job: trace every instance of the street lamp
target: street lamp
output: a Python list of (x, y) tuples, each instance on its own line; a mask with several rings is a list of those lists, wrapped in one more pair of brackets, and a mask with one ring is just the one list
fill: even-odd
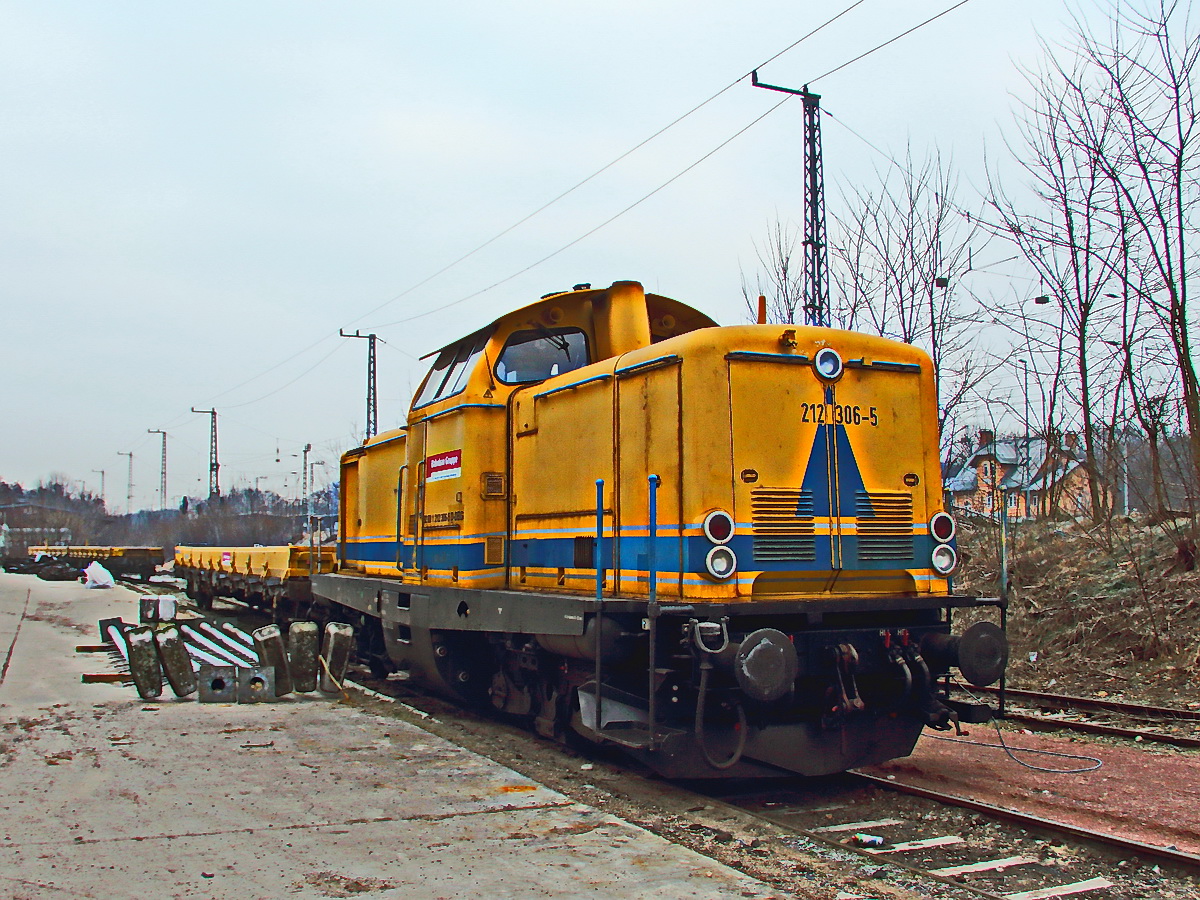
[(1028, 362), (1024, 358), (1020, 358), (1015, 361), (1022, 367), (1023, 373), (1024, 417), (1025, 491), (1024, 518), (1030, 518), (1030, 497), (1029, 484), (1032, 480), (1032, 473), (1030, 469), (1031, 458), (1030, 445), (1029, 412), (1029, 384), (1028, 380), (1029, 372)]

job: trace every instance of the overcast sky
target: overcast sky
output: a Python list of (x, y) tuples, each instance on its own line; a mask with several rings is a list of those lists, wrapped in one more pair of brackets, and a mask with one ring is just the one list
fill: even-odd
[[(755, 269), (755, 245), (775, 217), (800, 219), (801, 104), (788, 103), (645, 202), (542, 264), (525, 269), (585, 234), (676, 175), (765, 112), (782, 96), (740, 83), (677, 127), (453, 269), (409, 291), (784, 48), (853, 2), (624, 2), (304, 2), (107, 3), (0, 0), (0, 302), (3, 312), (0, 479), (31, 485), (58, 472), (98, 492), (103, 468), (110, 509), (125, 511), (127, 451), (134, 452), (134, 507), (158, 505), (159, 438), (146, 429), (169, 431), (169, 501), (207, 493), (208, 419), (189, 408), (218, 409), (222, 489), (257, 485), (294, 495), (300, 447), (313, 443), (319, 484), (335, 476), (337, 455), (362, 437), (367, 342), (338, 339), (339, 326), (379, 332), (380, 428), (399, 425), (425, 367), (416, 358), (551, 290), (631, 278), (730, 323), (744, 318), (740, 271)], [(1065, 41), (1070, 12), (1061, 0), (976, 0), (838, 73), (818, 77), (952, 5), (952, 0), (865, 0), (845, 17), (762, 69), (762, 80), (822, 93), (826, 181), (832, 210), (842, 189), (871, 182), (888, 162), (839, 123), (893, 155), (938, 148), (960, 167), (965, 202), (977, 202), (985, 155), (1002, 154), (1024, 66), (1037, 62), (1039, 40)]]

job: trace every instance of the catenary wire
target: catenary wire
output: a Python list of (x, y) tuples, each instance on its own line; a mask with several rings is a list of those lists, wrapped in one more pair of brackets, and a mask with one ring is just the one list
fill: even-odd
[[(363, 320), (399, 300), (470, 258), (593, 180), (727, 92), (749, 76), (751, 72), (746, 72), (612, 160), (493, 236), (426, 277), (352, 320), (343, 327), (348, 327)], [(303, 355), (331, 338), (327, 335), (321, 337), (271, 366), (209, 397), (205, 402), (209, 404), (267, 375)], [(847, 7), (762, 62), (755, 68), (760, 68), (779, 58), (849, 13), (867, 0), (856, 0)], [(450, 305), (456, 305), (519, 276), (521, 272)], [(563, 248), (529, 267), (538, 265), (567, 248)], [(171, 425), (180, 424), (186, 419), (181, 417), (172, 421)], [(257, 402), (253, 400), (229, 408), (235, 408)], [(388, 345), (407, 355), (412, 355), (394, 345)], [(279, 391), (295, 382), (295, 378), (278, 389)], [(273, 395), (276, 391), (257, 398), (261, 400)], [(594, 233), (607, 222), (587, 234)], [(582, 240), (589, 235), (584, 235), (577, 240)]]
[[(470, 258), (593, 180), (727, 92), (748, 77), (751, 73), (747, 71), (707, 98), (677, 117), (600, 168), (493, 236), (426, 277), (352, 320), (345, 327), (358, 323), (411, 293)], [(330, 337), (323, 336), (270, 367), (210, 397), (205, 403), (210, 403), (251, 383), (312, 350)], [(760, 68), (774, 61), (863, 4), (867, 0), (856, 0), (850, 5), (754, 67)], [(523, 273), (516, 274), (478, 292), (483, 293)], [(537, 262), (535, 266), (557, 254), (561, 250)], [(453, 303), (464, 302), (479, 293)]]
[(339, 342), (327, 353), (306, 369), (288, 381), (273, 390), (254, 399), (236, 404), (226, 404), (222, 409), (236, 409), (257, 403), (278, 393), (295, 383), (318, 367), (345, 345)]
[(451, 302), (377, 327), (383, 328), (405, 323), (448, 309), (487, 292), (524, 274), (579, 243), (613, 222), (655, 195), (689, 172), (768, 116), (793, 97), (789, 95), (775, 104), (739, 130), (670, 178), (591, 229), (538, 260), (515, 272), (485, 287)]
[[(365, 319), (399, 300), (470, 258), (590, 182), (715, 100), (749, 77), (752, 72), (745, 72), (713, 94), (677, 117), (607, 163), (490, 238), (431, 274), (351, 321), (352, 325)], [(865, 0), (856, 1), (764, 61), (754, 68), (761, 68), (782, 56), (860, 6)]]
[[(734, 87), (751, 74), (745, 73), (622, 154), (506, 229), (421, 281), (352, 320), (351, 324), (359, 322), (405, 296), (476, 253), (592, 180)], [(451, 302), (379, 327), (405, 323), (458, 305), (481, 295), (526, 273), (585, 239), (641, 204), (685, 174), (781, 106), (789, 97), (778, 103), (706, 154), (636, 201), (574, 240), (520, 270), (481, 289)], [(818, 77), (824, 78), (882, 49), (966, 4), (969, 0), (959, 2)], [(857, 0), (832, 17), (759, 64), (758, 68), (769, 64), (858, 7), (866, 0)], [(267, 370), (215, 396), (223, 396), (309, 351), (327, 339), (321, 338)], [(248, 405), (271, 396), (298, 379), (294, 379), (272, 392), (234, 407)]]
[(939, 19), (965, 5), (972, 0), (960, 0), (960, 1), (918, 24), (848, 61), (808, 81), (811, 84), (842, 70), (913, 33), (923, 27)]
[[(522, 275), (589, 237), (649, 199), (690, 171), (792, 99), (789, 95), (669, 179), (607, 219), (570, 242), (522, 269), (479, 290), (451, 302), (390, 324), (399, 324), (450, 308), (487, 292)], [(448, 269), (469, 257), (593, 179), (738, 84), (747, 77), (749, 73), (739, 77), (638, 144), (493, 238), (427, 278), (352, 321), (357, 322), (399, 299)], [(909, 35), (965, 5), (971, 0), (960, 1), (888, 40), (808, 81), (813, 83), (842, 70)], [(778, 58), (859, 6), (865, 0), (858, 0), (760, 64), (764, 65)], [(267, 374), (324, 342), (329, 337), (322, 337), (278, 363), (213, 397), (223, 396)], [(336, 348), (299, 375), (273, 390), (252, 400), (228, 406), (235, 408), (251, 405), (280, 392), (314, 369), (336, 352)]]
[[(663, 183), (595, 227), (549, 254), (517, 271), (483, 288), (450, 302), (377, 327), (382, 328), (406, 323), (451, 308), (485, 293), (522, 275), (577, 244), (635, 208), (710, 157), (778, 109), (795, 95), (788, 95), (724, 141)], [(959, 2), (850, 60), (809, 81), (811, 83), (840, 71), (965, 5), (971, 0), (959, 0)], [(742, 80), (743, 76), (732, 84)]]

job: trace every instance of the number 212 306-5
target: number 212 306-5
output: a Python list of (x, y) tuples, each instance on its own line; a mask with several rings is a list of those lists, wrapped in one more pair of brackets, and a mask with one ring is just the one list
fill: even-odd
[(877, 407), (866, 408), (856, 405), (825, 404), (803, 402), (802, 407), (802, 422), (811, 422), (817, 424), (863, 425), (878, 426), (878, 418)]

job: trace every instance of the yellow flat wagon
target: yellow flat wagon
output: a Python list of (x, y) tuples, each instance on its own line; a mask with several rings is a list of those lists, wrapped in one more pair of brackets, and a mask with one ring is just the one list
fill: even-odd
[(307, 544), (263, 547), (214, 547), (176, 546), (174, 575), (186, 581), (186, 593), (203, 609), (211, 609), (214, 597), (228, 597), (253, 606), (268, 609), (278, 618), (301, 614), (312, 598), (310, 576), (315, 573), (332, 571), (335, 563), (334, 547), (317, 547), (314, 553)]

